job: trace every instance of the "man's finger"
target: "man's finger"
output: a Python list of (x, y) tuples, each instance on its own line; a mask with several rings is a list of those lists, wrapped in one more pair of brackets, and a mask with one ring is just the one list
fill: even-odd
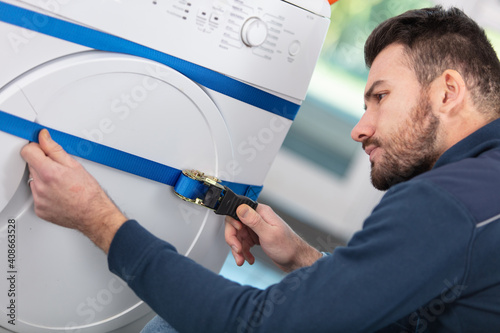
[(241, 244), (238, 238), (237, 237), (237, 232), (235, 228), (228, 222), (226, 220), (225, 229), (225, 238), (226, 242), (234, 251), (239, 252), (241, 248)]
[(72, 165), (75, 160), (57, 143), (52, 139), (47, 129), (42, 129), (39, 134), (39, 144), (44, 153), (53, 160), (61, 164), (66, 165)]
[(268, 225), (257, 212), (247, 205), (243, 204), (237, 208), (237, 214), (241, 222), (247, 226), (252, 230), (258, 235), (263, 234), (268, 227)]
[(225, 230), (225, 237), (226, 243), (230, 246), (231, 250), (231, 252), (234, 258), (237, 265), (239, 266), (243, 265), (245, 259), (241, 253), (242, 245), (240, 241), (237, 237), (237, 232), (233, 226), (226, 219)]
[(21, 151), (21, 157), (29, 164), (27, 165), (33, 166), (36, 170), (36, 166), (40, 165), (43, 161), (47, 158), (46, 155), (37, 143), (31, 142), (23, 147)]
[(245, 262), (245, 258), (240, 254), (236, 252), (232, 249), (231, 248), (231, 252), (235, 261), (235, 262), (237, 265), (238, 266), (242, 266), (244, 263)]
[(248, 249), (243, 251), (243, 256), (247, 262), (251, 265), (253, 265), (255, 262), (255, 258), (251, 252), (250, 253), (250, 249)]
[(226, 224), (230, 224), (237, 230), (241, 230), (243, 228), (243, 224), (239, 221), (235, 219), (230, 216), (226, 216), (225, 219)]

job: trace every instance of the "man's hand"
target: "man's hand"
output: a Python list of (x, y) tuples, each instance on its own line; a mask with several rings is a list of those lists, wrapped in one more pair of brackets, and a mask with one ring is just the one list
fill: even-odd
[(84, 169), (82, 165), (65, 152), (62, 147), (52, 140), (48, 131), (44, 129), (39, 133), (39, 143), (30, 143), (23, 148), (21, 152), (22, 157), (28, 164), (30, 176), (33, 180), (29, 184), (33, 193), (35, 214), (41, 218), (61, 226), (81, 231), (106, 253), (117, 230), (127, 219), (114, 204), (104, 192), (96, 180)]
[(251, 264), (256, 260), (249, 250), (255, 245), (261, 245), (262, 249), (273, 261), (279, 268), (286, 272), (289, 272), (301, 267), (309, 266), (322, 257), (321, 253), (308, 244), (295, 233), (270, 207), (260, 203), (255, 211), (246, 205), (239, 206), (237, 210), (237, 214), (241, 222), (230, 217), (226, 217), (225, 235), (226, 241), (231, 248), (232, 253), (238, 266), (241, 266), (246, 261)]

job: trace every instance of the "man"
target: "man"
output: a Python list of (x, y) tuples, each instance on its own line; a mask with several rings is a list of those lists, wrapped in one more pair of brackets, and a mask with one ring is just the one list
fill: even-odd
[(482, 30), (458, 9), (444, 10), (438, 7), (407, 12), (383, 23), (370, 35), (365, 48), (365, 58), (370, 71), (365, 92), (365, 113), (352, 132), (353, 140), (360, 141), (372, 164), (372, 181), (375, 187), (388, 191), (365, 222), (363, 230), (354, 235), (346, 247), (337, 248), (331, 255), (324, 256), (302, 240), (267, 206), (259, 205), (256, 211), (241, 205), (237, 212), (242, 222), (226, 218), (226, 239), (238, 264), (255, 261), (249, 249), (258, 242), (278, 266), (289, 273), (281, 282), (264, 290), (239, 285), (216, 275), (177, 253), (173, 247), (150, 234), (137, 223), (124, 217), (89, 174), (42, 131), (39, 144), (31, 143), (23, 149), (22, 154), (29, 166), (36, 213), (42, 218), (60, 225), (80, 230), (107, 253), (110, 269), (125, 280), (134, 291), (179, 332), (491, 332), (500, 329), (500, 200), (497, 195), (500, 184), (500, 77), (500, 62)]

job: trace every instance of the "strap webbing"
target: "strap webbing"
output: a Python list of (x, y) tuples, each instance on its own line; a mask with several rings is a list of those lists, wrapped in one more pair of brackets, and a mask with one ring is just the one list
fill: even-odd
[[(0, 1), (0, 20), (7, 23), (91, 48), (103, 51), (122, 53), (137, 56), (159, 62), (176, 70), (201, 85), (218, 92), (288, 119), (293, 120), (301, 106), (241, 82), (209, 69), (141, 45), (103, 32), (12, 5)], [(29, 24), (25, 22), (39, 22), (43, 20), (44, 24)]]
[[(181, 170), (174, 168), (107, 146), (97, 143), (59, 131), (13, 115), (0, 110), (0, 130), (5, 132), (33, 142), (38, 142), (38, 134), (44, 128), (48, 129), (53, 139), (65, 149), (70, 154), (98, 163), (171, 186), (175, 186), (179, 180), (187, 177), (182, 174)], [(225, 181), (221, 183), (227, 186), (234, 192), (238, 194), (248, 196), (255, 201), (263, 187)], [(189, 186), (184, 186), (180, 194), (189, 198), (194, 198), (200, 191), (201, 183), (196, 181), (197, 184), (193, 183)]]

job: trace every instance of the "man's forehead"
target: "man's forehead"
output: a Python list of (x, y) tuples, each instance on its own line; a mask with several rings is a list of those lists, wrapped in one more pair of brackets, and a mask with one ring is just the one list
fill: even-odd
[(365, 89), (366, 94), (374, 84), (380, 85), (379, 81), (383, 81), (384, 83), (388, 83), (402, 79), (403, 77), (407, 77), (411, 72), (413, 75), (410, 77), (414, 77), (414, 75), (413, 70), (409, 68), (404, 46), (397, 44), (391, 44), (382, 50), (375, 59), (370, 69)]

